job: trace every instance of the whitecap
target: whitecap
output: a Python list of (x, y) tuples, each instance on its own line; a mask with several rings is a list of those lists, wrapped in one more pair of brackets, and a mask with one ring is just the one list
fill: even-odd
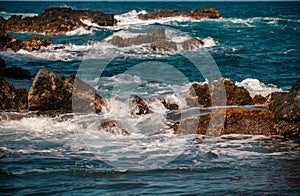
[(91, 28), (91, 30), (87, 30), (83, 27), (81, 26), (76, 29), (71, 31), (66, 32), (67, 37), (68, 36), (72, 36), (85, 35), (93, 35), (93, 32)]
[(257, 79), (249, 78), (248, 78), (240, 82), (236, 82), (236, 85), (239, 86), (246, 88), (249, 92), (251, 96), (252, 97), (253, 97), (257, 94), (261, 94), (262, 96), (266, 96), (271, 93), (274, 92), (280, 92), (284, 91), (282, 89), (277, 87), (276, 85), (272, 84), (265, 84)]

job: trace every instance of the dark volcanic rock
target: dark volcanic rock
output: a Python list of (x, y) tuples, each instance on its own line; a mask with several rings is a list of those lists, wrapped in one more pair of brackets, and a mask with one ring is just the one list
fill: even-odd
[(19, 67), (10, 67), (5, 70), (5, 76), (6, 78), (23, 79), (28, 79), (32, 78), (32, 76), (30, 72), (26, 70)]
[(140, 97), (135, 95), (130, 101), (131, 114), (138, 115), (149, 114), (149, 107), (147, 103), (141, 98)]
[(154, 19), (169, 17), (182, 16), (190, 17), (196, 19), (204, 19), (202, 18), (216, 19), (221, 17), (221, 13), (213, 8), (208, 8), (204, 9), (201, 9), (188, 11), (174, 10), (160, 10), (152, 12), (145, 14), (139, 14), (139, 16), (138, 17), (143, 20)]
[(300, 78), (292, 87), (290, 91), (290, 93), (300, 94)]
[(27, 108), (27, 92), (25, 88), (17, 89), (11, 84), (3, 80), (1, 81), (0, 82), (0, 108), (1, 110), (12, 111), (19, 111), (26, 110)]
[(46, 47), (52, 44), (53, 43), (52, 39), (48, 38), (39, 38), (35, 36), (30, 37), (28, 40), (20, 40), (13, 36), (2, 30), (0, 30), (0, 51), (4, 51), (5, 50), (10, 49), (14, 51), (17, 51), (21, 49), (27, 50), (31, 52), (31, 51), (35, 50), (39, 50), (42, 46)]
[(0, 60), (0, 84), (5, 74), (6, 66), (5, 62), (1, 57)]
[[(213, 95), (215, 100), (214, 102), (214, 106), (221, 105), (225, 105), (225, 103), (218, 103), (218, 99), (221, 102), (222, 102), (223, 99), (227, 99), (226, 100), (226, 105), (251, 105), (252, 103), (252, 99), (249, 92), (245, 89), (246, 88), (236, 86), (234, 81), (224, 80), (226, 79), (221, 79), (221, 80), (214, 82), (209, 82), (211, 83), (200, 85), (202, 84), (194, 83), (192, 86), (188, 91), (185, 96), (188, 105), (194, 107), (208, 107), (212, 106), (212, 102), (211, 98)], [(226, 98), (224, 97), (220, 97), (222, 96), (226, 96)]]
[(60, 34), (64, 34), (69, 31), (74, 30), (82, 26), (87, 29), (91, 28), (80, 21), (87, 19), (94, 23), (98, 24), (100, 26), (113, 26), (118, 22), (114, 19), (114, 15), (110, 14), (105, 14), (101, 12), (96, 11), (84, 10), (74, 10), (70, 8), (50, 8), (36, 16), (32, 17), (26, 17), (22, 19), (21, 16), (13, 16), (7, 20), (1, 19), (2, 23), (1, 28), (7, 31), (19, 32), (21, 31), (37, 33), (44, 33), (49, 35)]
[(72, 77), (68, 80), (64, 77), (60, 75), (46, 69), (40, 69), (36, 76), (30, 89), (28, 93), (28, 106), (29, 110), (54, 110), (64, 112), (74, 112), (89, 113), (94, 112), (98, 113), (101, 112), (103, 101), (99, 95), (95, 93), (94, 89), (90, 86), (77, 78)]

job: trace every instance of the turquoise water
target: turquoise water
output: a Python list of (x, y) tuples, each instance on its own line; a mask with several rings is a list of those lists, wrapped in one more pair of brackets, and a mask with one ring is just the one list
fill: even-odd
[[(182, 111), (180, 119), (192, 117), (182, 97), (193, 82), (203, 82), (209, 77), (224, 77), (235, 81), (249, 90), (253, 97), (257, 92), (264, 95), (276, 91), (287, 91), (299, 79), (300, 73), (299, 59), (300, 53), (300, 6), (299, 2), (253, 3), (189, 2), (185, 3), (105, 2), (8, 2), (0, 1), (0, 15), (6, 18), (14, 14), (29, 16), (35, 15), (50, 7), (70, 7), (76, 9), (90, 9), (114, 14), (119, 23), (117, 27), (94, 28), (90, 32), (82, 29), (62, 35), (52, 36), (38, 35), (42, 37), (52, 37), (55, 45), (36, 52), (17, 51), (17, 53), (9, 51), (0, 53), (8, 66), (19, 66), (29, 70), (33, 75), (41, 68), (47, 68), (66, 76), (73, 72), (92, 85), (100, 95), (109, 99), (108, 109), (101, 116), (93, 115), (65, 115), (54, 118), (43, 118), (27, 117), (19, 121), (0, 121), (0, 192), (6, 195), (41, 194), (67, 195), (98, 194), (131, 194), (135, 195), (148, 194), (181, 195), (185, 194), (208, 195), (259, 195), (263, 194), (280, 195), (297, 195), (300, 190), (300, 164), (299, 145), (279, 137), (251, 136), (234, 135), (218, 137), (205, 137), (200, 139), (195, 136), (177, 136), (173, 134), (170, 125), (175, 122), (167, 117), (171, 114), (156, 102), (157, 98), (165, 97), (178, 103)], [(165, 28), (168, 39), (179, 42), (196, 37), (204, 40), (205, 47), (192, 52), (197, 62), (201, 61), (203, 67), (194, 66), (190, 56), (183, 52), (151, 52), (144, 46), (134, 46), (126, 48), (117, 48), (106, 42), (113, 36), (131, 37), (150, 32), (161, 27)], [(206, 7), (214, 7), (221, 12), (223, 17), (219, 20), (195, 20), (177, 17), (162, 20), (140, 21), (137, 17), (138, 13), (148, 12), (159, 9), (173, 9), (188, 10)], [(147, 101), (154, 112), (147, 116), (133, 116), (129, 114), (127, 99), (134, 94), (139, 95)], [(98, 131), (99, 120), (114, 119), (132, 134), (128, 135), (114, 135)], [(32, 80), (18, 80), (6, 79), (16, 86), (30, 88)], [(19, 38), (25, 39), (33, 34), (24, 33), (12, 33)]]

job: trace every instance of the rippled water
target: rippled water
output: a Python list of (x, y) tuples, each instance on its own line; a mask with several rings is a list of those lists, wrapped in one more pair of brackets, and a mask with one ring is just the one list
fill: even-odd
[[(19, 66), (28, 70), (33, 74), (44, 67), (66, 76), (73, 72), (94, 87), (101, 96), (107, 98), (108, 102), (102, 115), (87, 115), (69, 114), (53, 118), (35, 117), (31, 114), (18, 114), (26, 117), (18, 121), (0, 120), (0, 192), (5, 195), (42, 194), (73, 195), (96, 194), (162, 194), (230, 195), (234, 194), (247, 195), (297, 195), (300, 190), (300, 157), (299, 144), (277, 136), (270, 137), (234, 135), (215, 137), (188, 135), (174, 135), (170, 125), (181, 119), (194, 117), (206, 111), (195, 111), (187, 106), (183, 97), (193, 81), (204, 82), (209, 77), (220, 76), (237, 81), (237, 85), (247, 88), (252, 96), (259, 93), (265, 96), (271, 92), (289, 90), (299, 77), (300, 35), (299, 29), (300, 19), (298, 2), (272, 3), (239, 3), (195, 2), (191, 3), (95, 2), (41, 2), (37, 5), (30, 2), (6, 2), (0, 1), (0, 15), (7, 18), (16, 13), (26, 16), (33, 16), (47, 8), (57, 6), (78, 9), (90, 9), (116, 14), (115, 18), (119, 21), (117, 27), (94, 28), (90, 31), (80, 28), (65, 35), (50, 36), (38, 35), (42, 37), (51, 37), (54, 41), (54, 45), (34, 52), (20, 51), (16, 53), (9, 51), (0, 53), (8, 66)], [(203, 40), (206, 45), (195, 54), (205, 54), (200, 62), (206, 62), (199, 72), (182, 52), (152, 52), (143, 46), (135, 46), (124, 48), (118, 48), (107, 43), (113, 36), (132, 37), (150, 32), (161, 27), (165, 28), (168, 40), (179, 42), (196, 37)], [(182, 17), (176, 17), (159, 20), (142, 21), (136, 18), (138, 14), (160, 9), (174, 9), (189, 10), (212, 6), (222, 12), (223, 18), (219, 20), (202, 20), (198, 21)], [(131, 115), (128, 99), (136, 94), (141, 96), (149, 103), (152, 113), (144, 116)], [(116, 121), (130, 134), (111, 134), (99, 130), (99, 122), (111, 119)], [(167, 110), (156, 100), (163, 97), (180, 105), (180, 111), (175, 115)], [(30, 88), (32, 80), (20, 80), (6, 79), (16, 86)], [(19, 38), (25, 39), (33, 34), (21, 33), (12, 33)], [(13, 115), (13, 113), (2, 113), (2, 115)]]

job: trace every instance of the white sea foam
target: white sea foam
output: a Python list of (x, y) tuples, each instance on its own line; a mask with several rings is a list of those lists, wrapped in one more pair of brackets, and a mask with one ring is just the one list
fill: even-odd
[(271, 84), (267, 84), (267, 85), (257, 79), (248, 78), (240, 82), (236, 82), (237, 87), (238, 86), (241, 86), (247, 89), (252, 97), (253, 97), (257, 94), (261, 94), (261, 95), (265, 96), (273, 92), (279, 91), (278, 92), (284, 91), (283, 90), (279, 88), (275, 85)]
[(73, 36), (77, 35), (75, 36), (82, 35), (93, 35), (93, 32), (91, 28), (91, 30), (87, 30), (83, 27), (81, 26), (76, 29), (71, 31), (66, 32), (66, 35), (69, 36)]
[(97, 25), (99, 24), (93, 23), (89, 20), (87, 19), (82, 20), (84, 19), (80, 19), (80, 20), (82, 23), (92, 27), (101, 28), (101, 26)]
[(24, 18), (25, 17), (31, 17), (39, 15), (36, 13), (10, 13), (3, 11), (1, 11), (0, 13), (0, 17), (1, 16), (6, 19), (7, 19), (14, 15), (20, 15)]

